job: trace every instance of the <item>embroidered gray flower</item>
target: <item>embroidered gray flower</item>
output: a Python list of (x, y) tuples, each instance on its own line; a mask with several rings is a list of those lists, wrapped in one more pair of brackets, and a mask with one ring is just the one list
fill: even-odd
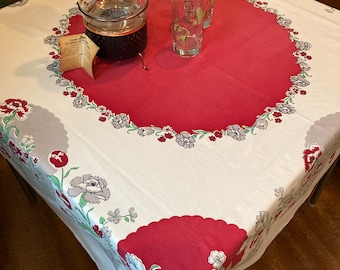
[(114, 128), (119, 129), (125, 127), (128, 123), (130, 119), (129, 120), (129, 116), (123, 113), (121, 113), (119, 114), (114, 116), (111, 122), (111, 124), (112, 124)]
[(267, 8), (266, 11), (270, 13), (277, 14), (278, 12), (278, 10), (273, 8)]
[(62, 19), (59, 21), (61, 26), (64, 28), (68, 27), (69, 23), (69, 20), (65, 18), (63, 19)]
[(228, 126), (227, 129), (227, 135), (232, 137), (234, 139), (240, 141), (245, 140), (245, 137), (246, 135), (243, 128), (242, 128), (237, 124), (233, 124), (235, 125)]
[(110, 192), (108, 188), (107, 187), (107, 182), (103, 179), (97, 176), (92, 176), (91, 174), (87, 174), (80, 177), (76, 177), (72, 179), (70, 183), (72, 187), (68, 189), (68, 194), (73, 197), (75, 197), (81, 194), (85, 195), (83, 197), (87, 202), (92, 203), (99, 203), (100, 199), (105, 200), (107, 200), (110, 196)]
[(275, 196), (279, 198), (280, 196), (281, 198), (284, 191), (284, 188), (282, 187), (278, 187), (280, 188), (277, 188), (273, 191), (275, 191)]
[(133, 222), (135, 222), (135, 218), (136, 219), (138, 215), (135, 211), (134, 213), (135, 208), (133, 207), (132, 207), (128, 210), (129, 212), (130, 220)]
[(298, 62), (300, 66), (300, 68), (304, 71), (310, 71), (311, 69), (311, 68), (306, 62), (302, 61)]
[(56, 80), (56, 84), (62, 87), (65, 87), (69, 85), (70, 83), (70, 81), (69, 80), (62, 77), (61, 77)]
[(46, 44), (53, 45), (58, 45), (58, 39), (56, 35), (51, 35), (49, 36), (44, 39), (44, 43)]
[(60, 69), (60, 61), (56, 60), (55, 61), (47, 66), (47, 70), (50, 71), (57, 73), (59, 73)]
[(73, 101), (73, 106), (76, 108), (82, 108), (86, 106), (88, 102), (88, 100), (87, 96), (80, 95), (76, 97)]
[(117, 224), (122, 220), (123, 216), (120, 215), (120, 211), (117, 207), (113, 213), (111, 210), (108, 212), (109, 217), (106, 219), (109, 220), (110, 222), (114, 222), (112, 223)]
[(69, 9), (69, 13), (72, 15), (80, 15), (80, 12), (78, 8), (76, 7)]
[(267, 211), (261, 211), (260, 210), (259, 215), (256, 216), (256, 222), (255, 231), (257, 232), (264, 228), (267, 221), (268, 221), (269, 217), (269, 212)]
[(308, 80), (300, 76), (292, 76), (291, 75), (290, 80), (294, 85), (301, 87), (305, 87), (309, 85), (311, 83)]
[(139, 135), (143, 137), (145, 136), (149, 136), (153, 134), (155, 132), (153, 128), (151, 127), (143, 127), (139, 128), (137, 132), (138, 134)]
[(291, 114), (296, 112), (296, 110), (292, 105), (288, 104), (281, 103), (277, 103), (276, 105), (276, 109), (282, 113), (285, 114)]
[(312, 46), (310, 42), (298, 41), (297, 41), (295, 45), (296, 47), (297, 48), (302, 51), (306, 51), (310, 49)]
[(125, 215), (124, 216), (120, 214), (120, 210), (117, 208), (113, 213), (111, 210), (108, 212), (109, 218), (108, 216), (107, 220), (114, 223), (114, 224), (118, 224), (123, 218), (126, 222), (132, 221), (130, 222), (135, 222), (135, 220), (137, 217), (138, 216), (136, 212), (134, 212), (135, 208), (133, 207), (132, 206), (129, 210), (129, 214)]
[(267, 129), (268, 123), (268, 121), (266, 119), (262, 118), (257, 118), (257, 119), (254, 126), (257, 128), (265, 130), (263, 129)]
[(188, 132), (184, 131), (176, 135), (176, 142), (181, 146), (187, 149), (188, 148), (193, 148), (194, 146), (195, 140)]
[(278, 24), (285, 27), (285, 28), (289, 28), (292, 22), (292, 20), (290, 19), (284, 18), (280, 17), (282, 18), (279, 18), (277, 22), (278, 22)]

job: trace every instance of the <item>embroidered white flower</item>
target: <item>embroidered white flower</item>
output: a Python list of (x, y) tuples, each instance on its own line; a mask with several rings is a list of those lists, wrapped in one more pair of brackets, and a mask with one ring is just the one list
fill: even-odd
[(258, 232), (262, 230), (265, 226), (269, 218), (269, 212), (267, 211), (259, 211), (259, 215), (256, 216), (256, 224), (255, 231)]
[(219, 270), (223, 270), (223, 264), (226, 260), (227, 257), (226, 256), (223, 251), (220, 251), (214, 250), (212, 251), (211, 251), (209, 256), (208, 258), (208, 262), (213, 265), (213, 269)]
[(145, 136), (149, 136), (153, 134), (154, 134), (155, 131), (154, 130), (152, 127), (142, 127), (140, 128), (139, 128), (137, 133), (139, 133), (137, 134), (143, 137)]
[(30, 144), (34, 143), (33, 136), (29, 135), (24, 135), (22, 139), (22, 143), (26, 145), (30, 145)]
[(128, 253), (126, 253), (125, 258), (128, 264), (130, 269), (133, 270), (146, 270), (145, 266), (142, 262), (136, 255)]
[(269, 122), (265, 119), (261, 118), (257, 118), (256, 122), (255, 122), (254, 126), (260, 129), (264, 129), (263, 130), (267, 129), (268, 123)]
[(280, 188), (277, 188), (273, 191), (275, 191), (275, 196), (279, 198), (280, 196), (281, 198), (284, 191), (284, 188), (282, 187), (278, 187)]

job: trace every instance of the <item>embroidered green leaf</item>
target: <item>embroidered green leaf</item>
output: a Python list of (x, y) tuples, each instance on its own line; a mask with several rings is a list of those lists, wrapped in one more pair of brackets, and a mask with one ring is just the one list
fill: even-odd
[(58, 190), (61, 190), (61, 185), (59, 180), (56, 176), (52, 175), (47, 176), (49, 177), (54, 185), (57, 186)]
[(8, 133), (9, 135), (9, 132), (13, 129), (14, 129), (14, 133), (17, 138), (19, 134), (19, 130), (14, 126), (10, 126), (8, 127), (7, 127), (5, 131), (7, 135)]
[(100, 217), (99, 222), (100, 224), (104, 224), (105, 222), (105, 218), (104, 217)]
[(12, 114), (12, 115), (4, 117), (3, 120), (4, 124), (6, 125), (10, 122), (11, 122), (14, 117), (14, 114)]
[(199, 138), (200, 139), (201, 139), (209, 133), (210, 132), (208, 132), (204, 130), (198, 129), (199, 130), (194, 130), (195, 134), (196, 133)]
[(132, 122), (129, 123), (131, 124), (127, 124), (126, 127), (128, 129), (127, 132), (128, 134), (132, 132), (133, 131), (138, 130), (138, 127)]
[(80, 167), (73, 167), (67, 171), (64, 176), (65, 179), (69, 174), (70, 174), (71, 170), (75, 170), (79, 168)]
[(82, 209), (87, 203), (88, 202), (84, 199), (85, 191), (81, 196), (80, 198), (79, 205)]
[(92, 234), (96, 236), (98, 236), (89, 225), (82, 222), (79, 222), (81, 223), (77, 223), (85, 230), (86, 230)]
[(94, 210), (94, 206), (93, 208), (89, 209), (86, 214), (86, 219), (89, 224), (92, 222), (90, 222), (89, 213)]
[(128, 216), (127, 216), (125, 218), (124, 216), (124, 220), (127, 222), (130, 222), (130, 220)]
[(162, 269), (159, 265), (153, 264), (150, 268), (150, 270), (157, 270)]

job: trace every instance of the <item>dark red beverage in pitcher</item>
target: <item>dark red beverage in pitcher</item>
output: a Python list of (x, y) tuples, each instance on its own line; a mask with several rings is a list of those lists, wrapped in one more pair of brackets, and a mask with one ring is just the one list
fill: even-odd
[(84, 24), (86, 28), (86, 33), (91, 40), (99, 47), (98, 56), (110, 60), (120, 60), (135, 56), (142, 52), (146, 48), (147, 42), (147, 10), (148, 0), (86, 0), (88, 1), (80, 0), (77, 5), (82, 13)]

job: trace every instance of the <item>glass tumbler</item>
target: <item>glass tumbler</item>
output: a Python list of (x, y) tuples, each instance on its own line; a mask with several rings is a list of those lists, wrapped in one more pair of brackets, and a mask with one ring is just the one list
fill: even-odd
[(204, 15), (205, 17), (204, 4), (204, 0), (172, 0), (172, 22), (173, 44), (173, 49), (175, 53), (182, 57), (194, 57), (200, 53), (202, 45), (203, 35)]
[(205, 9), (204, 25), (203, 27), (204, 29), (209, 27), (211, 24), (212, 19), (214, 10), (214, 4), (215, 0), (204, 0), (205, 6), (204, 11)]

